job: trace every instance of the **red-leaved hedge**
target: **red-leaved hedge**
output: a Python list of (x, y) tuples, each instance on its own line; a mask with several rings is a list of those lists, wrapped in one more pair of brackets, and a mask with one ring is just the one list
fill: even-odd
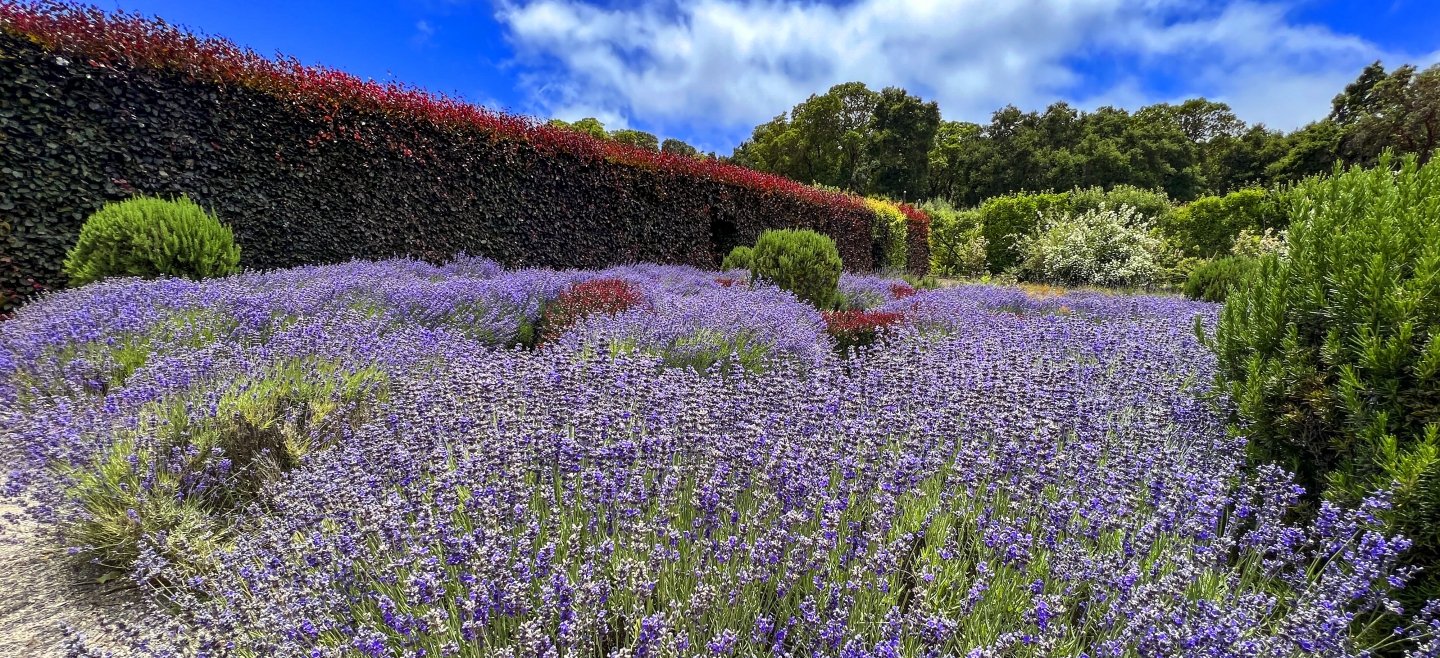
[[(716, 267), (720, 256), (769, 228), (805, 227), (834, 237), (848, 269), (871, 270), (871, 214), (860, 199), (720, 162), (648, 151), (485, 108), (397, 83), (380, 83), (286, 58), (269, 59), (222, 38), (196, 35), (159, 20), (69, 3), (0, 1), (0, 132), (6, 164), (0, 178), (0, 241), (12, 255), (12, 272), (0, 267), (0, 295), (16, 296), (61, 283), (58, 266), (85, 217), (106, 202), (135, 194), (188, 194), (235, 228), (246, 267), (273, 267), (405, 254), (436, 260), (464, 250), (515, 265), (591, 267), (638, 260)], [(911, 263), (922, 262), (929, 218), (908, 206)]]

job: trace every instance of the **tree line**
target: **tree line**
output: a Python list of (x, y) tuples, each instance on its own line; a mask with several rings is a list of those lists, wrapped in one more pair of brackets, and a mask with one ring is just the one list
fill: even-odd
[(966, 208), (993, 197), (1024, 191), (1111, 188), (1122, 185), (1165, 192), (1173, 201), (1184, 202), (1245, 188), (1292, 182), (1331, 170), (1336, 162), (1373, 167), (1384, 150), (1416, 154), (1423, 163), (1440, 143), (1440, 64), (1421, 71), (1410, 64), (1388, 71), (1376, 61), (1334, 98), (1329, 116), (1288, 133), (1240, 120), (1226, 104), (1199, 98), (1176, 104), (1160, 103), (1131, 112), (1108, 106), (1087, 113), (1062, 102), (1028, 113), (1010, 105), (993, 113), (988, 124), (942, 120), (939, 106), (894, 86), (875, 92), (858, 81), (837, 85), (761, 125), (725, 159), (740, 165), (810, 183), (912, 202), (935, 199)]
[(550, 119), (548, 125), (575, 130), (591, 135), (597, 139), (621, 142), (639, 148), (690, 157), (716, 157), (714, 153), (703, 154), (693, 146), (679, 139), (669, 138), (662, 141), (653, 133), (632, 129), (606, 130), (603, 123), (594, 117), (586, 117), (571, 123), (560, 119)]

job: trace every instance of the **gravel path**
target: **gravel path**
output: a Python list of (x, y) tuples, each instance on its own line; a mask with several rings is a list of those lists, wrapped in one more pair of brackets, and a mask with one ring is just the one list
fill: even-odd
[(49, 539), (39, 534), (35, 523), (24, 517), (13, 501), (0, 500), (0, 658), (45, 658), (65, 656), (63, 624), (82, 632), (90, 646), (99, 649), (113, 649), (118, 656), (127, 632), (126, 622), (142, 619), (142, 607), (134, 588), (127, 588), (123, 579), (100, 584), (95, 581), (99, 573), (87, 568), (79, 568)]

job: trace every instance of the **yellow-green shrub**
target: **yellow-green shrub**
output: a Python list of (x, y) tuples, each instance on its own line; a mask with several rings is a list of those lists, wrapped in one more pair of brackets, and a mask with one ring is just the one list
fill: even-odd
[(762, 234), (754, 247), (751, 266), (752, 280), (766, 281), (793, 293), (802, 300), (821, 308), (829, 308), (838, 298), (838, 286), (842, 263), (833, 240), (827, 236), (805, 229), (768, 230)]
[(226, 275), (238, 271), (240, 252), (230, 229), (185, 196), (171, 200), (149, 197), (136, 197), (117, 203), (108, 203), (88, 218), (81, 228), (77, 243), (65, 260), (64, 269), (73, 287), (113, 276), (131, 276), (150, 277), (165, 275), (196, 279)]
[(907, 264), (907, 230), (906, 217), (899, 207), (892, 203), (881, 199), (869, 198), (864, 202), (875, 214), (874, 222), (872, 226), (872, 234), (874, 241), (874, 261), (877, 270), (898, 272), (905, 271)]

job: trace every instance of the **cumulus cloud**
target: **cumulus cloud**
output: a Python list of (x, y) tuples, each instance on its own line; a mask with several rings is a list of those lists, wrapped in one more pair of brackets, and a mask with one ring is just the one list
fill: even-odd
[(1391, 57), (1366, 41), (1318, 26), (1291, 24), (1282, 5), (1246, 1), (1140, 0), (858, 0), (838, 5), (782, 0), (647, 0), (633, 6), (601, 6), (570, 0), (503, 0), (497, 14), (525, 71), (520, 79), (541, 112), (568, 118), (593, 115), (616, 125), (631, 123), (734, 135), (837, 83), (859, 79), (875, 89), (896, 84), (939, 102), (947, 118), (984, 121), (992, 110), (1009, 103), (1034, 110), (1061, 98), (1086, 108), (1106, 102), (1126, 107), (1199, 95), (1230, 102), (1244, 119), (1290, 129), (1326, 114), (1329, 99), (1368, 62)]

